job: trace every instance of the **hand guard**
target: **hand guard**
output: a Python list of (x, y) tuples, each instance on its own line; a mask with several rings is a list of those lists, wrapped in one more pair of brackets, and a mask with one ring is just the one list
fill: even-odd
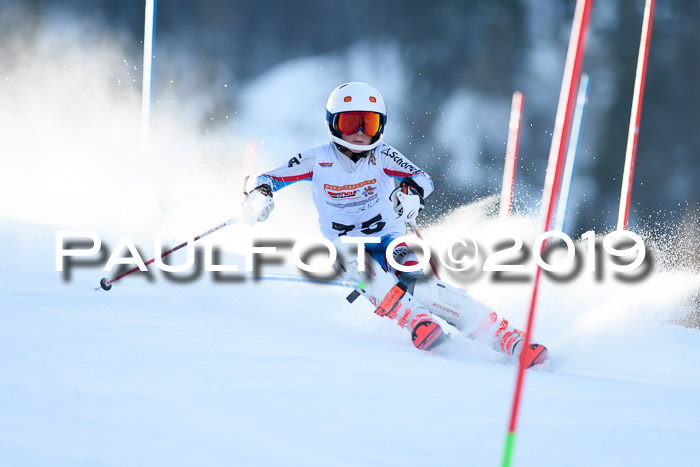
[(425, 206), (424, 200), (422, 194), (423, 190), (414, 180), (409, 177), (405, 177), (397, 188), (390, 194), (390, 199), (393, 203), (393, 207), (398, 216), (396, 220), (412, 223), (420, 212)]
[(258, 222), (265, 221), (274, 207), (273, 195), (271, 187), (265, 183), (248, 192), (244, 192), (246, 196), (242, 203), (242, 217), (245, 222), (252, 225)]

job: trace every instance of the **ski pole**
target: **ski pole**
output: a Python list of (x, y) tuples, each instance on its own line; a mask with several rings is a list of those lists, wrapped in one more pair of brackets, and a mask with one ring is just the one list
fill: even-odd
[[(100, 280), (100, 287), (96, 287), (95, 290), (100, 290), (100, 288), (106, 291), (110, 290), (112, 286), (111, 284), (139, 270), (139, 266), (137, 266), (129, 270), (110, 280), (105, 277)], [(197, 241), (204, 237), (225, 227), (231, 225), (239, 220), (238, 216), (229, 219), (213, 228), (193, 238), (193, 242)], [(175, 247), (161, 254), (160, 259), (188, 245), (188, 240)], [(153, 263), (156, 259), (155, 257), (144, 263), (146, 266)]]
[(272, 275), (268, 274), (263, 276), (251, 276), (250, 279), (254, 281), (260, 280), (265, 281), (277, 281), (294, 282), (309, 283), (323, 285), (328, 285), (352, 288), (358, 288), (360, 285), (342, 280), (336, 280), (316, 279), (304, 277), (296, 275), (286, 274), (280, 274)]
[[(414, 218), (413, 220), (409, 221), (409, 224), (414, 233), (419, 239), (424, 240), (423, 236), (421, 234), (418, 229)], [(432, 258), (430, 258), (429, 263), (433, 272), (435, 276), (438, 280), (442, 280), (441, 279)]]

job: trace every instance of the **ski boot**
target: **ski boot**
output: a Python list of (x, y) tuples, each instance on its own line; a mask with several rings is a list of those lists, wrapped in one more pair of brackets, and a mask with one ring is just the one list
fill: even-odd
[(491, 331), (498, 322), (496, 330), (491, 336), (494, 339), (492, 345), (495, 350), (506, 355), (513, 357), (518, 357), (522, 365), (526, 368), (530, 368), (537, 365), (544, 365), (548, 360), (548, 351), (546, 347), (540, 344), (534, 343), (529, 343), (527, 348), (523, 348), (525, 337), (525, 332), (514, 328), (508, 324), (508, 320), (504, 318), (499, 320), (498, 316), (495, 312), (491, 312), (482, 322), (481, 326), (469, 336), (477, 337), (485, 331)]
[(547, 360), (548, 353), (546, 347), (539, 344), (529, 344), (530, 348), (521, 353), (521, 347), (524, 340), (525, 333), (509, 325), (505, 318), (499, 318), (498, 314), (489, 307), (470, 296), (463, 290), (436, 279), (416, 280), (413, 292), (414, 296), (427, 307), (431, 313), (442, 318), (462, 331), (468, 333), (468, 337), (483, 339), (490, 343), (495, 350), (508, 356), (515, 357), (520, 356), (526, 368), (542, 364)]
[[(376, 314), (393, 319), (397, 318), (401, 314), (397, 324), (403, 328), (410, 323), (412, 341), (415, 347), (421, 350), (431, 350), (436, 348), (447, 340), (447, 336), (436, 322), (432, 320), (429, 312), (420, 303), (415, 300), (411, 294), (407, 292), (407, 286), (399, 281), (388, 292), (375, 311)], [(404, 310), (402, 315), (401, 309)]]
[[(348, 296), (348, 301), (353, 302), (358, 296), (363, 295), (375, 308), (375, 314), (392, 319), (396, 319), (400, 328), (407, 328), (411, 331), (412, 341), (415, 347), (422, 350), (433, 350), (449, 338), (432, 318), (430, 311), (421, 303), (413, 297), (404, 283), (398, 281), (396, 276), (383, 270), (369, 255), (364, 255), (364, 272), (358, 271), (358, 261), (349, 254), (344, 262), (339, 259), (334, 268), (345, 281), (358, 284), (356, 290)], [(336, 248), (344, 247), (347, 253), (347, 244), (339, 245), (336, 241)]]

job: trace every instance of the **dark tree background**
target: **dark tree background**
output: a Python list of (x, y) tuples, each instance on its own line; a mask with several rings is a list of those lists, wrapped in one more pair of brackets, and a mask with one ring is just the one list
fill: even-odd
[[(163, 0), (158, 1), (157, 45), (190, 57), (183, 74), (195, 74), (203, 83), (216, 78), (224, 68), (236, 89), (283, 62), (310, 55), (341, 53), (357, 43), (380, 44), (391, 42), (399, 44), (412, 100), (395, 104), (413, 119), (412, 131), (425, 137), (414, 140), (408, 155), (438, 178), (451, 168), (435, 155), (437, 136), (430, 130), (446, 98), (457, 90), (464, 89), (506, 102), (516, 88), (526, 95), (520, 155), (520, 185), (533, 189), (533, 198), (539, 196), (546, 165), (575, 2), (508, 0), (433, 1), (415, 0), (357, 0), (351, 3), (320, 0), (206, 0), (201, 1)], [(659, 0), (656, 4), (640, 132), (631, 219), (633, 226), (662, 213), (668, 229), (685, 216), (696, 220), (700, 197), (697, 160), (700, 149), (700, 2), (696, 0)], [(591, 79), (589, 103), (581, 141), (576, 178), (588, 180), (584, 188), (574, 189), (570, 206), (574, 232), (611, 229), (616, 221), (644, 4), (644, 0), (599, 0), (593, 7), (584, 66)], [(133, 45), (133, 57), (140, 57), (143, 34), (144, 1), (136, 0), (34, 0), (21, 2), (2, 0), (0, 6), (24, 9), (37, 18), (69, 12), (127, 34)], [(463, 202), (497, 191), (508, 122), (503, 122), (503, 134), (482, 143), (481, 163), (493, 169), (493, 181), (483, 186), (443, 186), (439, 197)], [(235, 93), (221, 98), (210, 112), (213, 116), (231, 113), (237, 104)], [(162, 57), (158, 59), (176, 61), (176, 57)]]

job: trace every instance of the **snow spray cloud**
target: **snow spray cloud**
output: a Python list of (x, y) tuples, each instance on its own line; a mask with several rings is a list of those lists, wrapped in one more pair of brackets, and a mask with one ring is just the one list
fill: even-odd
[[(225, 197), (233, 199), (238, 187), (221, 175), (239, 166), (244, 155), (224, 128), (214, 137), (202, 135), (200, 123), (211, 104), (200, 89), (189, 89), (187, 93), (177, 93), (175, 76), (170, 88), (155, 90), (150, 150), (147, 155), (141, 152), (140, 118), (141, 44), (104, 25), (48, 8), (35, 17), (17, 6), (3, 8), (2, 47), (0, 59), (4, 65), (0, 81), (0, 124), (5, 130), (0, 143), (2, 166), (0, 173), (0, 193), (5, 201), (0, 206), (0, 219), (71, 228), (128, 231), (131, 235), (168, 233), (178, 235), (198, 222), (209, 219), (221, 205), (215, 201)], [(164, 76), (173, 76), (166, 63), (155, 62)]]
[[(343, 80), (368, 80), (386, 89), (387, 97), (399, 103), (405, 87), (399, 49), (390, 45), (383, 49), (360, 43), (338, 56), (311, 57), (283, 63), (244, 86), (234, 81), (229, 71), (210, 61), (202, 73), (202, 57), (177, 40), (156, 39), (150, 149), (147, 156), (140, 151), (141, 42), (105, 24), (52, 7), (30, 14), (20, 6), (0, 8), (3, 71), (0, 77), (0, 122), (6, 130), (0, 144), (2, 156), (0, 188), (4, 199), (13, 201), (0, 205), (0, 219), (54, 226), (63, 229), (100, 231), (103, 238), (127, 234), (149, 244), (154, 236), (180, 240), (236, 209), (242, 200), (242, 179), (279, 163), (312, 142), (322, 143), (326, 137), (322, 110), (330, 90)], [(314, 210), (298, 208), (308, 202), (307, 187), (294, 187), (278, 200), (276, 216), (256, 229), (261, 233), (276, 232), (293, 221), (299, 234), (315, 233)], [(402, 109), (391, 110), (398, 123)], [(269, 113), (270, 105), (276, 105), (279, 112)]]

